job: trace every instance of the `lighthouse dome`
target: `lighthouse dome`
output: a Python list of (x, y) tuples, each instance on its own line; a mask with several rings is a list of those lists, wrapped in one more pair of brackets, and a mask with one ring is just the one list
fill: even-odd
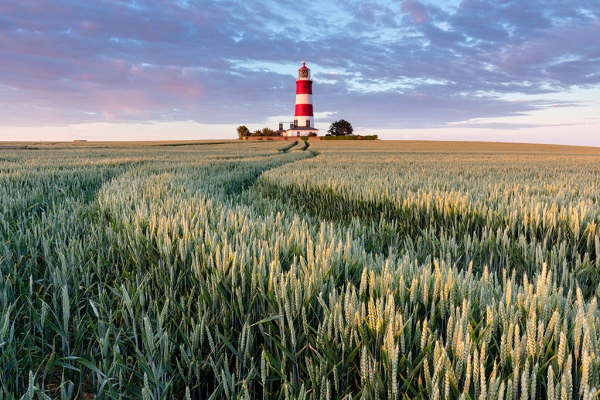
[(301, 80), (310, 80), (311, 78), (310, 70), (306, 65), (304, 61), (301, 63), (303, 64), (301, 68), (299, 68), (298, 73), (298, 79)]

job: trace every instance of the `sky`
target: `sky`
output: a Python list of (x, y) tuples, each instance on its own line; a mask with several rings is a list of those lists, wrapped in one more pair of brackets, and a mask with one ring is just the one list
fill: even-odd
[(366, 1), (310, 0), (95, 1), (21, 0), (0, 2), (0, 141), (213, 139), (238, 137), (235, 128), (242, 124), (255, 129), (293, 121), (296, 73), (304, 59), (312, 72), (315, 126), (325, 132), (333, 120), (344, 119), (352, 123), (357, 134), (378, 134), (381, 139), (468, 140), (555, 143), (600, 146), (600, 2), (596, 0), (378, 0)]

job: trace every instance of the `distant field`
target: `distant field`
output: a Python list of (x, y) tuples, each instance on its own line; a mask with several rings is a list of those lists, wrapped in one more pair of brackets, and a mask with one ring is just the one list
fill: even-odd
[[(479, 142), (406, 141), (399, 141), (379, 141), (334, 143), (329, 141), (310, 142), (311, 146), (327, 149), (343, 151), (390, 151), (394, 152), (401, 151), (418, 152), (422, 151), (429, 152), (498, 152), (521, 153), (548, 153), (571, 154), (600, 154), (600, 147), (593, 147), (537, 144), (507, 143)], [(186, 141), (108, 142), (94, 141), (78, 142), (0, 142), (0, 145), (13, 145), (28, 146), (34, 149), (90, 148), (125, 148), (168, 147), (197, 146), (221, 144), (236, 144), (242, 146), (252, 146), (257, 144), (261, 145), (269, 143), (269, 141), (260, 141), (248, 143), (242, 143), (238, 140), (190, 140)]]
[(80, 148), (93, 148), (97, 149), (106, 148), (114, 149), (125, 148), (136, 148), (169, 146), (170, 147), (211, 145), (215, 144), (232, 143), (237, 143), (237, 140), (200, 140), (196, 141), (165, 141), (129, 142), (125, 141), (121, 142), (109, 142), (93, 141), (75, 142), (76, 141), (65, 142), (0, 142), (0, 145), (11, 145), (28, 146), (32, 149), (57, 149)]
[(155, 142), (11, 143), (31, 146), (32, 151), (0, 150), (0, 398), (133, 398), (154, 399), (231, 398), (372, 399), (595, 399), (600, 395), (600, 188), (600, 148), (521, 144), (397, 141), (325, 141), (295, 142), (225, 141)]

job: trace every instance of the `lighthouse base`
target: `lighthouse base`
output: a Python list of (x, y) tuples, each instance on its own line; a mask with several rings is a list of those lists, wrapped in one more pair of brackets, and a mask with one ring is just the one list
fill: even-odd
[(283, 130), (282, 136), (288, 137), (292, 137), (309, 136), (309, 134), (313, 133), (317, 135), (318, 135), (319, 129), (312, 127), (297, 126), (284, 131)]

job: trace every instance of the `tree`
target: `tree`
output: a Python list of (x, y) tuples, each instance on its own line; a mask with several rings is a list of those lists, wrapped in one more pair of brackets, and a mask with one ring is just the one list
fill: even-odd
[(275, 132), (275, 131), (267, 127), (264, 127), (261, 132), (262, 132), (262, 136), (275, 136), (279, 134)]
[(249, 130), (246, 126), (242, 125), (237, 128), (237, 130), (239, 138), (245, 137), (250, 135), (250, 131)]
[(353, 128), (351, 124), (349, 122), (342, 119), (343, 120), (336, 121), (332, 123), (328, 131), (332, 136), (342, 136), (351, 135), (353, 132)]

